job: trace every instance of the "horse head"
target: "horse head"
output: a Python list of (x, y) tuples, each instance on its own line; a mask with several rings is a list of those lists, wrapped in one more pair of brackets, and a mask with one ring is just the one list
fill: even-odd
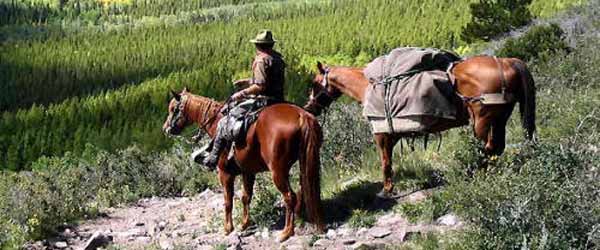
[(191, 122), (186, 114), (186, 107), (188, 96), (188, 91), (185, 87), (181, 93), (176, 93), (175, 91), (171, 90), (172, 99), (169, 103), (168, 109), (169, 113), (163, 125), (163, 132), (168, 135), (179, 135), (187, 125), (189, 125)]
[(315, 115), (320, 115), (322, 111), (328, 107), (335, 100), (342, 94), (340, 90), (331, 84), (330, 83), (332, 80), (330, 73), (331, 69), (320, 62), (317, 62), (317, 66), (318, 72), (313, 79), (311, 83), (309, 99), (307, 103), (305, 104), (304, 109), (311, 113)]

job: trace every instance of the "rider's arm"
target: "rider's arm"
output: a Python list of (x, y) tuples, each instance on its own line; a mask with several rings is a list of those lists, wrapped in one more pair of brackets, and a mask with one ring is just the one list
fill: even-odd
[(267, 81), (266, 82), (267, 76), (267, 66), (268, 68), (267, 62), (260, 60), (255, 63), (253, 71), (253, 78), (248, 82), (252, 85), (242, 91), (244, 95), (259, 95), (265, 92), (267, 87), (266, 85)]
[(266, 89), (264, 84), (254, 84), (249, 87), (243, 90), (242, 91), (244, 96), (253, 95), (259, 95), (263, 93)]
[(249, 86), (251, 79), (249, 78), (245, 78), (247, 79), (242, 79), (236, 80), (233, 84), (236, 88), (241, 89), (247, 88)]

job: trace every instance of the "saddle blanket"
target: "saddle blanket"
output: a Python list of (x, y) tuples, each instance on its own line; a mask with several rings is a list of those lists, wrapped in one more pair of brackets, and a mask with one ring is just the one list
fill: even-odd
[(370, 83), (367, 89), (363, 106), (363, 115), (370, 121), (374, 133), (432, 133), (447, 129), (447, 125), (457, 119), (457, 112), (454, 98), (456, 97), (450, 78), (446, 72), (453, 62), (460, 60), (460, 57), (450, 52), (434, 49), (428, 49), (409, 47), (393, 49), (389, 54), (377, 58), (367, 65), (364, 72)]

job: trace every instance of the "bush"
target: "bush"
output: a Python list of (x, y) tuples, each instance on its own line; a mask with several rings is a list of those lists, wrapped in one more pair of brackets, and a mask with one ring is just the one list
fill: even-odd
[(556, 24), (546, 25), (536, 26), (531, 29), (521, 37), (516, 39), (514, 38), (507, 39), (503, 47), (497, 53), (498, 56), (503, 57), (515, 57), (527, 61), (534, 59), (538, 59), (545, 60), (551, 55), (559, 51), (568, 51), (568, 44), (564, 41), (563, 30)]
[(531, 21), (532, 15), (528, 8), (532, 0), (480, 0), (479, 2), (470, 4), (470, 8), (472, 19), (463, 30), (461, 35), (464, 40), (469, 43), (481, 40), (488, 41), (500, 34), (510, 31), (510, 30), (524, 25)]
[(361, 166), (364, 155), (367, 150), (373, 143), (370, 125), (361, 115), (362, 111), (362, 107), (355, 103), (348, 104), (341, 102), (334, 102), (323, 115), (319, 117), (320, 124), (322, 125), (324, 133), (323, 145), (321, 151), (321, 161), (323, 166), (332, 166), (339, 167), (345, 170), (354, 170)]
[(536, 147), (525, 147), (517, 151), (509, 151), (485, 173), (480, 173), (470, 182), (456, 183), (448, 189), (451, 208), (476, 226), (472, 233), (477, 236), (477, 249), (560, 249), (589, 247), (589, 240), (593, 238), (595, 228), (600, 224), (600, 183), (597, 182), (598, 172), (593, 166), (598, 163), (593, 156), (575, 151), (560, 145), (542, 144)]
[(147, 155), (134, 146), (114, 154), (88, 146), (82, 158), (76, 158), (69, 154), (59, 158), (43, 158), (32, 164), (33, 171), (16, 173), (3, 171), (0, 175), (0, 249), (13, 249), (20, 248), (26, 240), (39, 239), (55, 233), (56, 227), (65, 223), (71, 223), (83, 218), (95, 216), (101, 208), (136, 200), (143, 197), (188, 194), (197, 192), (215, 183), (214, 174), (201, 172), (187, 160), (189, 153), (180, 146), (176, 146), (169, 152), (153, 155)]

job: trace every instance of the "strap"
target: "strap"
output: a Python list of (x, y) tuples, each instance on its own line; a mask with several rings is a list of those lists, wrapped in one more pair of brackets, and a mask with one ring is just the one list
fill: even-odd
[(493, 57), (496, 62), (498, 66), (500, 75), (501, 83), (501, 93), (504, 94), (507, 87), (507, 85), (503, 70), (503, 67), (501, 63), (497, 57), (495, 56)]

